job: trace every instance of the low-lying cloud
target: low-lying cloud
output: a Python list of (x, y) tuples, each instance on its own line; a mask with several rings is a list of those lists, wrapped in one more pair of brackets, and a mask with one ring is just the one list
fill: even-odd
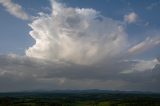
[[(158, 81), (159, 83), (160, 68), (158, 68), (160, 65), (158, 64), (152, 69), (148, 69), (145, 71), (140, 71), (134, 70), (134, 72), (130, 73), (122, 73), (123, 70), (129, 70), (134, 69), (131, 67), (137, 64), (141, 64), (140, 62), (136, 61), (115, 61), (111, 63), (104, 64), (98, 65), (87, 66), (75, 64), (71, 64), (60, 62), (55, 62), (45, 61), (40, 59), (30, 58), (25, 56), (9, 55), (1, 55), (0, 58), (0, 83), (2, 87), (0, 87), (0, 91), (10, 91), (29, 90), (33, 90), (44, 89), (48, 90), (61, 89), (86, 89), (93, 88), (98, 89), (131, 90), (142, 90), (159, 91), (160, 85), (159, 87)], [(8, 87), (12, 85), (13, 85), (12, 88)]]

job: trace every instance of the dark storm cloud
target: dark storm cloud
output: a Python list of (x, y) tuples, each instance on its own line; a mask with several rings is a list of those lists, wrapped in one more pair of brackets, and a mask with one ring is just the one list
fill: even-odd
[[(159, 78), (160, 72), (159, 67), (158, 63), (153, 69), (154, 70), (141, 71), (143, 72), (136, 71), (132, 73), (121, 73), (122, 71), (130, 68), (133, 64), (138, 63), (135, 61), (125, 61), (117, 62), (105, 63), (103, 64), (90, 66), (74, 64), (70, 63), (58, 62), (53, 62), (47, 61), (31, 58), (21, 56), (11, 55), (1, 55), (0, 58), (0, 85), (2, 85), (0, 88), (1, 91), (8, 91), (25, 90), (44, 89), (48, 90), (49, 89), (57, 89), (74, 88), (78, 89), (89, 88), (110, 89), (131, 90), (145, 90), (158, 91), (160, 87), (158, 83), (160, 79)], [(10, 86), (14, 86), (12, 88), (8, 87)]]

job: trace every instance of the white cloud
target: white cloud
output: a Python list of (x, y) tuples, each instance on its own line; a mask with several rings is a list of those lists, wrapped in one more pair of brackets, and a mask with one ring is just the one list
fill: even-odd
[(158, 59), (154, 59), (150, 60), (127, 60), (125, 61), (131, 64), (129, 68), (119, 73), (130, 74), (135, 72), (139, 72), (152, 71), (155, 67), (156, 65), (160, 65), (160, 61), (159, 63)]
[(135, 23), (137, 21), (138, 17), (138, 15), (134, 12), (132, 12), (124, 16), (124, 21), (130, 24), (133, 23)]
[(101, 16), (96, 10), (92, 9), (79, 8), (75, 8), (67, 7), (53, 0), (52, 3), (52, 14), (48, 14), (42, 13), (30, 24), (28, 25), (33, 29), (30, 33), (31, 36), (35, 39), (36, 43), (26, 51), (26, 55), (30, 57), (34, 57), (47, 60), (61, 60), (79, 64), (90, 64), (95, 63), (104, 59), (108, 60), (109, 61), (113, 58), (120, 54), (126, 47), (127, 39), (125, 31), (124, 32), (123, 27), (119, 22), (106, 17)]
[(0, 4), (2, 4), (6, 9), (9, 13), (17, 17), (18, 18), (25, 20), (26, 20), (30, 17), (26, 14), (28, 13), (25, 13), (20, 5), (12, 2), (11, 0), (0, 0)]
[(152, 59), (154, 60), (147, 60), (149, 61), (145, 60), (147, 61), (143, 60), (139, 60), (137, 64), (134, 65), (133, 70), (140, 71), (152, 70), (155, 66), (155, 65), (159, 64), (158, 60), (156, 59)]
[(140, 53), (148, 50), (158, 45), (160, 45), (160, 37), (158, 36), (154, 37), (148, 37), (143, 41), (135, 45), (128, 50), (129, 53), (131, 54)]

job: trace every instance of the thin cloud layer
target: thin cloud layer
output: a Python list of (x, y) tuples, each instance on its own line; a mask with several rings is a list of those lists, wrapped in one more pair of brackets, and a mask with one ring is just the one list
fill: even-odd
[(141, 53), (155, 47), (156, 46), (160, 45), (160, 37), (158, 36), (154, 37), (148, 37), (143, 41), (137, 44), (129, 49), (128, 52), (131, 54)]
[(33, 46), (26, 50), (26, 55), (30, 57), (35, 57), (40, 59), (51, 60), (61, 60), (79, 64), (91, 64), (96, 63), (105, 59), (109, 61), (113, 58), (114, 58), (121, 54), (126, 48), (127, 39), (127, 35), (125, 32), (123, 27), (120, 22), (117, 21), (110, 18), (101, 16), (98, 11), (97, 11), (93, 9), (78, 8), (74, 8), (68, 7), (64, 5), (53, 0), (51, 3), (52, 3), (52, 13), (50, 14), (40, 13), (40, 17), (39, 15), (31, 24), (28, 25), (32, 28), (32, 31), (29, 33), (36, 42)]
[(4, 6), (9, 13), (17, 17), (18, 18), (22, 19), (23, 20), (28, 20), (29, 18), (28, 14), (24, 11), (20, 5), (13, 2), (11, 1), (13, 0), (0, 0), (0, 4)]

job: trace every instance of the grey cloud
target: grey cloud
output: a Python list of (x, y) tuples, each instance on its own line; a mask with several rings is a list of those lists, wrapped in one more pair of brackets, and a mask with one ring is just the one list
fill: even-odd
[[(158, 66), (160, 65), (156, 65), (153, 70), (149, 70), (141, 72), (136, 72), (128, 74), (119, 73), (123, 70), (129, 69), (136, 62), (116, 62), (116, 61), (111, 63), (99, 64), (91, 66), (82, 65), (70, 63), (58, 62), (53, 62), (33, 58), (29, 58), (24, 56), (10, 55), (1, 55), (0, 58), (0, 83), (4, 87), (0, 87), (0, 91), (7, 91), (26, 90), (43, 89), (47, 90), (60, 89), (87, 89), (91, 88), (104, 89), (109, 89), (130, 90), (149, 90), (153, 91), (154, 90), (158, 91), (158, 88), (160, 88), (159, 83), (159, 77), (160, 72)], [(14, 86), (10, 89), (9, 87), (10, 85)]]

